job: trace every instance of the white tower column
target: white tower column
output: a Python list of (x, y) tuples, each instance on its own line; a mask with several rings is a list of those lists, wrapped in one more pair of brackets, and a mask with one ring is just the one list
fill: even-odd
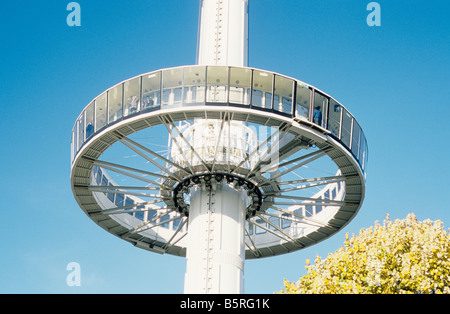
[(198, 60), (198, 65), (215, 65), (238, 66), (247, 66), (248, 54), (248, 0), (202, 0), (199, 35)]
[(223, 182), (217, 185), (216, 189), (207, 189), (197, 186), (191, 188), (191, 197), (189, 217), (189, 226), (187, 254), (187, 263), (184, 292), (194, 294), (217, 293), (228, 294), (243, 293), (244, 285), (243, 279), (245, 252), (244, 238), (245, 212), (245, 191), (237, 191)]
[[(191, 187), (191, 193), (188, 226), (187, 264), (185, 279), (185, 293), (225, 293), (230, 294), (243, 293), (244, 283), (245, 240), (244, 236), (246, 203), (246, 193), (243, 189), (235, 190), (224, 181), (218, 184), (213, 184), (211, 189), (200, 185)], [(202, 65), (247, 66), (248, 52), (248, 0), (202, 0), (200, 22), (197, 64)], [(197, 130), (200, 135), (207, 131)]]

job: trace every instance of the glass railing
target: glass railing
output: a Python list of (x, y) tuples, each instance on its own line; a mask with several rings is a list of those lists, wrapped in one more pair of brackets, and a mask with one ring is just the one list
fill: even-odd
[(361, 127), (348, 110), (333, 98), (312, 86), (297, 80), (271, 72), (258, 69), (222, 66), (185, 66), (166, 69), (144, 74), (127, 80), (112, 87), (97, 97), (86, 107), (78, 118), (72, 130), (71, 155), (72, 163), (83, 145), (94, 135), (110, 125), (141, 113), (183, 106), (214, 105), (222, 105), (244, 107), (271, 112), (311, 124), (329, 132), (331, 136), (343, 144), (358, 162), (365, 177), (368, 155), (367, 141)]

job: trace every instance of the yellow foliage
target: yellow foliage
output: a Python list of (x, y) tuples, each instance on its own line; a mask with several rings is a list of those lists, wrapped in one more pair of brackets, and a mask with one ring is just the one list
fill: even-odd
[(406, 219), (391, 221), (388, 215), (381, 226), (377, 221), (374, 227), (360, 230), (359, 235), (349, 238), (348, 233), (343, 246), (323, 260), (317, 256), (315, 260), (315, 265), (311, 265), (308, 260), (306, 267), (308, 273), (296, 282), (284, 281), (284, 289), (277, 293), (288, 294), (333, 293), (367, 294), (382, 293), (388, 294), (433, 293), (450, 293), (450, 233), (445, 230), (441, 221), (425, 220), (419, 223), (414, 214), (409, 214)]

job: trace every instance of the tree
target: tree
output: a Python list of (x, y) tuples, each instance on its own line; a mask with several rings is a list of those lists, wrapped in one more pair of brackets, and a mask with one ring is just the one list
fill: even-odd
[(299, 293), (334, 293), (375, 294), (381, 293), (390, 294), (405, 293), (410, 294), (427, 293), (450, 293), (450, 237), (449, 232), (445, 230), (442, 221), (425, 220), (421, 222), (417, 220), (415, 214), (409, 214), (406, 219), (391, 221), (388, 215), (381, 226), (377, 221), (374, 227), (361, 230), (358, 236), (353, 235), (350, 239), (347, 232), (345, 245), (323, 259), (317, 256), (313, 265), (306, 261), (307, 274), (302, 277), (296, 283), (284, 280), (284, 289), (279, 292), (284, 294)]

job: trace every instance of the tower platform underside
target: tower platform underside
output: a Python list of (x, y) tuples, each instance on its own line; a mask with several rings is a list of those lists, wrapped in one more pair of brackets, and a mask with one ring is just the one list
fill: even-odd
[(138, 247), (155, 252), (186, 257), (185, 293), (242, 293), (244, 289), (244, 259), (267, 257), (292, 252), (312, 245), (329, 237), (341, 229), (356, 215), (364, 199), (368, 149), (364, 133), (356, 120), (347, 109), (329, 95), (314, 87), (299, 80), (272, 72), (248, 67), (248, 0), (201, 0), (196, 65), (164, 69), (140, 75), (117, 84), (94, 99), (79, 116), (72, 131), (71, 162), (71, 186), (76, 199), (83, 211), (96, 223), (109, 232)]
[[(312, 245), (336, 233), (356, 215), (364, 198), (367, 143), (361, 128), (347, 109), (325, 93), (303, 82), (270, 72), (252, 68), (207, 66), (188, 66), (151, 72), (125, 81), (106, 91), (89, 104), (77, 120), (72, 135), (72, 188), (77, 202), (91, 219), (108, 231), (138, 247), (157, 252), (185, 256), (192, 191), (201, 188), (208, 192), (220, 186), (243, 194), (245, 260), (287, 253)], [(199, 137), (194, 125), (205, 123), (210, 133)], [(242, 136), (251, 144), (242, 146)], [(314, 163), (322, 169), (314, 174)], [(317, 119), (317, 111), (321, 111), (321, 119)], [(213, 140), (208, 145), (208, 135)], [(122, 152), (126, 148), (130, 154)]]

